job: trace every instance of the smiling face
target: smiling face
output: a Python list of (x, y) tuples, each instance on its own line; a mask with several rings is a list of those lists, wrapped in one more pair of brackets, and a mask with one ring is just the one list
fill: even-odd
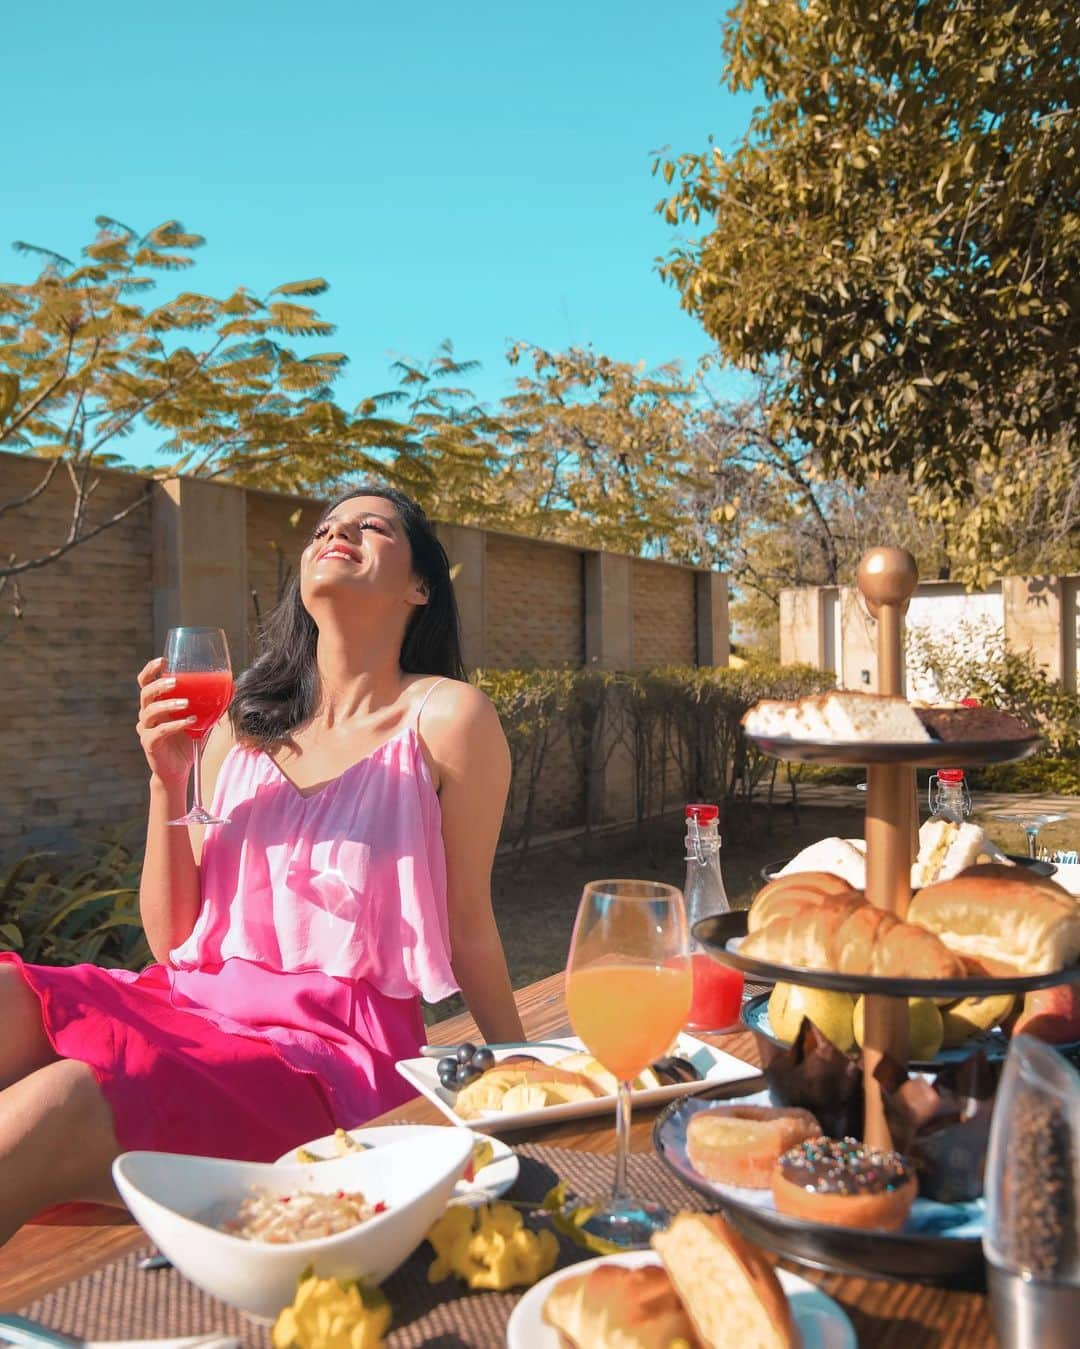
[(302, 556), (300, 585), (302, 602), (314, 618), (327, 601), (335, 602), (353, 596), (369, 610), (377, 609), (382, 613), (399, 609), (404, 622), (416, 607), (427, 603), (426, 586), (414, 571), (411, 546), (400, 518), (392, 502), (378, 496), (357, 496), (335, 505), (316, 527)]

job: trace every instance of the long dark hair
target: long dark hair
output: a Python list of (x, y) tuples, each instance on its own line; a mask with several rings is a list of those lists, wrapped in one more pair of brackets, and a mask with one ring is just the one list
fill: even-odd
[[(318, 688), (316, 657), (318, 628), (301, 600), (299, 570), (290, 581), (282, 599), (269, 614), (259, 630), (256, 656), (250, 667), (238, 678), (229, 716), (238, 741), (266, 748), (280, 742), (313, 715)], [(402, 523), (411, 549), (413, 571), (427, 584), (428, 604), (417, 607), (405, 632), (399, 662), (403, 672), (465, 678), (460, 642), (459, 617), (446, 554), (421, 506), (396, 488), (363, 483), (328, 505), (322, 519), (345, 502), (360, 496), (378, 497), (392, 503)]]

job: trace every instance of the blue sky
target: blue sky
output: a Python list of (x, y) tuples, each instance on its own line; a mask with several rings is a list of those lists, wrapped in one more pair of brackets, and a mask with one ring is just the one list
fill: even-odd
[(23, 128), (5, 142), (0, 214), (0, 280), (28, 278), (33, 267), (7, 248), (18, 237), (71, 255), (92, 236), (94, 215), (105, 212), (140, 229), (174, 216), (209, 240), (184, 284), (215, 294), (241, 283), (258, 292), (286, 280), (323, 274), (332, 287), (316, 304), (339, 329), (328, 345), (352, 358), (338, 395), (348, 404), (390, 385), (389, 363), (399, 354), (424, 357), (449, 336), (459, 356), (483, 361), (471, 387), (489, 401), (510, 390), (513, 374), (503, 358), (507, 340), (518, 338), (555, 348), (588, 343), (618, 359), (693, 363), (709, 347), (706, 337), (655, 273), (654, 261), (675, 236), (651, 210), (661, 191), (649, 172), (652, 149), (702, 149), (711, 132), (722, 146), (737, 140), (749, 121), (754, 99), (721, 86), (723, 0), (666, 7), (638, 0), (554, 0), (535, 8), (483, 0), (462, 5), (324, 0), (299, 3), (199, 0), (177, 7), (109, 0), (9, 6), (4, 19), (8, 127), (24, 113)]

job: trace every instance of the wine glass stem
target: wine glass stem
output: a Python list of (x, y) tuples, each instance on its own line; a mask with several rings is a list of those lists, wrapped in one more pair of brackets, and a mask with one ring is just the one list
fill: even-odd
[(203, 745), (203, 737), (194, 740), (193, 810), (195, 812), (201, 812), (203, 808), (201, 784), (201, 769)]
[(617, 1210), (628, 1207), (629, 1199), (626, 1175), (629, 1147), (631, 1112), (631, 1084), (627, 1081), (620, 1081), (617, 1096), (616, 1123), (616, 1147), (614, 1181), (612, 1195), (612, 1208)]
[(1037, 845), (1038, 827), (1027, 827), (1026, 832), (1029, 858), (1035, 859), (1037, 853)]

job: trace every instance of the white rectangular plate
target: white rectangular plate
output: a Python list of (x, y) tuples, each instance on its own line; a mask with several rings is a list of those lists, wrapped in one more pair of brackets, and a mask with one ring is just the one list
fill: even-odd
[[(439, 1085), (436, 1058), (418, 1057), (396, 1062), (397, 1071), (454, 1123), (484, 1133), (495, 1133), (614, 1112), (617, 1099), (612, 1095), (520, 1112), (491, 1111), (465, 1121), (454, 1110), (454, 1096)], [(689, 1060), (702, 1074), (702, 1080), (689, 1083), (677, 1083), (655, 1089), (634, 1091), (631, 1098), (634, 1106), (659, 1106), (670, 1100), (720, 1084), (739, 1081), (756, 1076), (758, 1070), (751, 1065), (711, 1046), (693, 1036), (681, 1033), (672, 1052)], [(496, 1051), (496, 1062), (517, 1054), (528, 1053), (550, 1064), (566, 1054), (584, 1049), (583, 1041), (569, 1035), (546, 1042), (546, 1048), (538, 1046)], [(551, 1048), (551, 1044), (564, 1045), (565, 1049)]]

